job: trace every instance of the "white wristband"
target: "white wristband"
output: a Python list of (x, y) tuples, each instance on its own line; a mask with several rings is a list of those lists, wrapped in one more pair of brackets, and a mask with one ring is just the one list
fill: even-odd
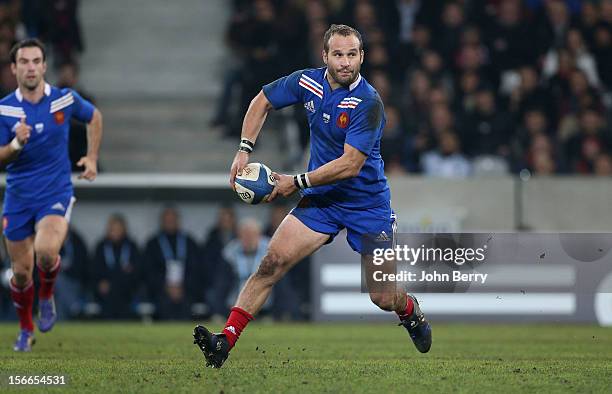
[(25, 146), (21, 144), (17, 138), (18, 137), (14, 137), (10, 144), (12, 148), (16, 151), (21, 151), (23, 148)]

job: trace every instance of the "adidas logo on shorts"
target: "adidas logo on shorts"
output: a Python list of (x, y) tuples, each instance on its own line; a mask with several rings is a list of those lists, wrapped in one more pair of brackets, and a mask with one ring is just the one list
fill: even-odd
[(58, 202), (51, 207), (51, 209), (56, 210), (66, 211), (65, 210), (65, 208), (62, 203)]
[(382, 242), (387, 242), (392, 240), (388, 236), (385, 231), (383, 231), (376, 237), (375, 241)]

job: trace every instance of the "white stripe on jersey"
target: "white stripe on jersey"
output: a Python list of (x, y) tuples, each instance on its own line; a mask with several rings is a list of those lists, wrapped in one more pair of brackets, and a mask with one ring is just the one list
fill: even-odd
[(72, 92), (69, 92), (63, 96), (51, 102), (51, 106), (52, 106), (64, 100), (66, 100), (72, 98)]
[(73, 99), (73, 96), (71, 92), (51, 102), (51, 107), (61, 104), (66, 101)]
[(349, 98), (344, 98), (337, 107), (340, 108), (347, 108), (354, 109), (362, 100), (356, 97), (347, 97)]
[(57, 112), (57, 111), (62, 109), (70, 105), (74, 102), (74, 99), (72, 93), (69, 93), (64, 96), (56, 100), (55, 100), (51, 103), (50, 112), (51, 113)]
[(322, 91), (323, 91), (323, 86), (311, 78), (304, 74), (302, 74), (301, 77), (302, 78), (306, 79), (312, 85)]
[(16, 107), (4, 105), (0, 105), (0, 115), (11, 117), (21, 118), (25, 116), (26, 116), (25, 113), (21, 107)]
[(311, 92), (321, 99), (323, 98), (323, 92), (310, 84), (310, 82), (302, 78), (301, 78), (299, 82), (299, 85)]
[(73, 104), (74, 100), (72, 97), (71, 99), (55, 106), (50, 108), (50, 113), (54, 113), (72, 104)]
[(357, 103), (357, 104), (361, 102), (362, 100), (356, 97), (347, 97), (349, 98), (344, 98), (342, 101), (342, 103), (349, 102), (353, 102)]

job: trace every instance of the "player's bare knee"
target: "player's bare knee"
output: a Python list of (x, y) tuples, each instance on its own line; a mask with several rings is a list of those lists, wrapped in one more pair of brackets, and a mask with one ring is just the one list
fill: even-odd
[(31, 279), (31, 274), (27, 267), (14, 267), (13, 270), (13, 283), (19, 287), (21, 287), (27, 284)]
[(262, 260), (255, 274), (255, 277), (260, 280), (270, 281), (268, 282), (275, 283), (282, 275), (284, 262), (278, 253), (272, 251), (268, 251)]
[(373, 303), (383, 310), (390, 311), (394, 310), (395, 306), (395, 294), (382, 292), (383, 293), (370, 293), (370, 298)]
[(44, 270), (51, 269), (55, 264), (57, 260), (57, 255), (54, 251), (48, 250), (41, 250), (36, 252), (37, 260), (37, 265)]

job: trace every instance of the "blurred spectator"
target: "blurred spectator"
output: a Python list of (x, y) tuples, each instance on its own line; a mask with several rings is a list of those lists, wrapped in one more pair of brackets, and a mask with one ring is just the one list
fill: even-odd
[(540, 37), (541, 41), (539, 42), (549, 48), (555, 48), (562, 47), (565, 43), (565, 37), (570, 27), (571, 21), (570, 14), (567, 6), (563, 0), (549, 0), (545, 2), (545, 13), (544, 34)]
[(580, 173), (593, 173), (596, 159), (602, 154), (612, 152), (612, 136), (601, 114), (595, 108), (587, 108), (580, 113), (579, 120), (579, 132), (567, 141), (565, 149), (570, 170)]
[(476, 96), (475, 110), (467, 115), (461, 122), (461, 138), (465, 151), (468, 155), (473, 157), (481, 155), (497, 155), (505, 157), (509, 155), (509, 141), (512, 134), (512, 118), (506, 113), (497, 108), (494, 92), (486, 88), (479, 91)]
[[(240, 222), (238, 228), (238, 238), (229, 242), (222, 252), (225, 259), (231, 267), (236, 280), (232, 292), (225, 303), (233, 302), (249, 277), (252, 274), (258, 269), (260, 261), (262, 260), (266, 252), (269, 240), (262, 232), (261, 226), (257, 220), (252, 218), (247, 218)], [(263, 309), (268, 309), (272, 299), (268, 299)]]
[(600, 176), (612, 176), (612, 157), (608, 154), (600, 154), (595, 161), (594, 171), (595, 175)]
[[(79, 172), (83, 169), (75, 164), (87, 153), (87, 128), (85, 123), (80, 122), (73, 118), (70, 119), (69, 155), (73, 172)], [(56, 85), (61, 88), (70, 88), (76, 90), (82, 97), (95, 104), (94, 98), (79, 85), (79, 67), (73, 60), (60, 65), (57, 72), (58, 78)]]
[(576, 114), (588, 107), (594, 107), (601, 110), (602, 108), (602, 104), (600, 96), (596, 89), (590, 84), (586, 75), (582, 70), (575, 68), (570, 75), (569, 86), (569, 97), (567, 97), (565, 101), (562, 101), (562, 113), (566, 114), (569, 112)]
[(407, 155), (407, 134), (403, 128), (401, 122), (401, 116), (398, 108), (393, 106), (388, 106), (385, 108), (386, 122), (381, 141), (381, 155), (385, 163), (385, 171), (388, 173), (401, 173), (405, 172), (403, 168), (403, 163)]
[(608, 90), (612, 89), (612, 64), (612, 25), (601, 24), (596, 27), (593, 33), (594, 35), (594, 41), (592, 50), (596, 60), (598, 73), (603, 83)]
[(435, 38), (435, 45), (444, 59), (452, 59), (459, 45), (465, 21), (464, 11), (461, 5), (457, 2), (450, 1), (445, 3), (441, 19), (441, 25), (436, 34)]
[(80, 23), (78, 18), (79, 0), (46, 0), (42, 2), (42, 14), (43, 18), (39, 33), (44, 40), (49, 43), (53, 51), (54, 65), (61, 65), (77, 57), (85, 49), (81, 31)]
[(156, 306), (157, 317), (163, 319), (185, 319), (191, 316), (190, 308), (193, 302), (201, 302), (205, 299), (203, 294), (205, 290), (202, 286), (206, 273), (200, 261), (197, 245), (190, 235), (181, 229), (180, 218), (177, 209), (173, 207), (165, 207), (162, 212), (160, 218), (160, 230), (147, 242), (142, 266), (149, 296)]
[(549, 123), (544, 111), (538, 108), (534, 108), (527, 111), (523, 116), (522, 123), (513, 139), (512, 144), (513, 153), (515, 165), (515, 170), (520, 171), (520, 169), (528, 167), (529, 157), (529, 151), (533, 141), (539, 135), (549, 136), (554, 134), (550, 129)]
[(8, 61), (4, 63), (0, 63), (0, 94), (3, 96), (7, 95), (11, 93), (17, 89), (17, 84), (16, 79), (11, 70), (11, 65)]
[(102, 317), (123, 319), (132, 317), (132, 305), (139, 283), (140, 254), (136, 245), (129, 236), (125, 218), (119, 214), (113, 214), (108, 218), (105, 237), (96, 245), (91, 277), (91, 282), (94, 289), (95, 301), (100, 304)]
[(58, 317), (62, 319), (70, 318), (78, 316), (81, 312), (83, 304), (85, 300), (85, 290), (87, 286), (89, 278), (90, 262), (87, 248), (82, 238), (73, 228), (69, 228), (66, 239), (60, 252), (62, 268), (59, 273), (55, 293), (55, 298)]
[(413, 29), (410, 41), (402, 44), (399, 49), (398, 64), (405, 70), (410, 70), (417, 66), (418, 59), (420, 59), (425, 51), (431, 47), (431, 31), (428, 27), (421, 24), (416, 24)]
[(252, 17), (241, 27), (237, 40), (243, 46), (245, 63), (242, 73), (242, 88), (240, 104), (240, 112), (236, 118), (237, 122), (232, 126), (230, 135), (239, 137), (243, 118), (252, 99), (256, 96), (263, 86), (279, 77), (283, 70), (278, 61), (279, 43), (276, 24), (277, 11), (271, 0), (254, 0), (252, 4)]
[(537, 48), (533, 40), (533, 33), (530, 28), (530, 24), (525, 23), (521, 16), (521, 4), (520, 0), (502, 0), (498, 3), (496, 23), (492, 23), (483, 35), (488, 41), (488, 45), (491, 51), (491, 59), (498, 76), (505, 71), (511, 70), (521, 65), (532, 61), (536, 58)]
[(231, 206), (222, 206), (219, 210), (217, 216), (217, 221), (214, 226), (210, 229), (202, 247), (202, 258), (206, 271), (210, 273), (206, 278), (206, 282), (201, 285), (209, 290), (206, 295), (210, 309), (210, 315), (226, 315), (226, 301), (233, 287), (232, 270), (223, 257), (223, 251), (227, 244), (236, 237), (236, 218), (234, 210)]
[[(549, 99), (549, 94), (543, 86), (539, 82), (539, 76), (535, 67), (528, 65), (524, 65), (518, 69), (518, 73), (519, 81), (517, 85), (511, 92), (508, 105), (510, 110), (516, 118), (521, 118), (528, 110), (536, 107), (541, 108), (545, 111), (545, 115), (550, 119), (556, 118), (556, 113)], [(551, 72), (547, 75), (552, 75), (556, 74), (556, 69), (554, 72)]]
[(530, 146), (528, 149), (526, 158), (527, 168), (530, 169), (533, 174), (538, 175), (553, 175), (557, 170), (557, 164), (554, 158), (554, 153), (552, 144), (550, 138), (544, 134), (537, 134), (532, 138)]
[(445, 131), (439, 134), (439, 148), (425, 153), (422, 158), (421, 163), (424, 174), (428, 176), (454, 178), (461, 178), (469, 176), (471, 171), (470, 164), (466, 157), (461, 152), (459, 139), (455, 133), (449, 131)]

